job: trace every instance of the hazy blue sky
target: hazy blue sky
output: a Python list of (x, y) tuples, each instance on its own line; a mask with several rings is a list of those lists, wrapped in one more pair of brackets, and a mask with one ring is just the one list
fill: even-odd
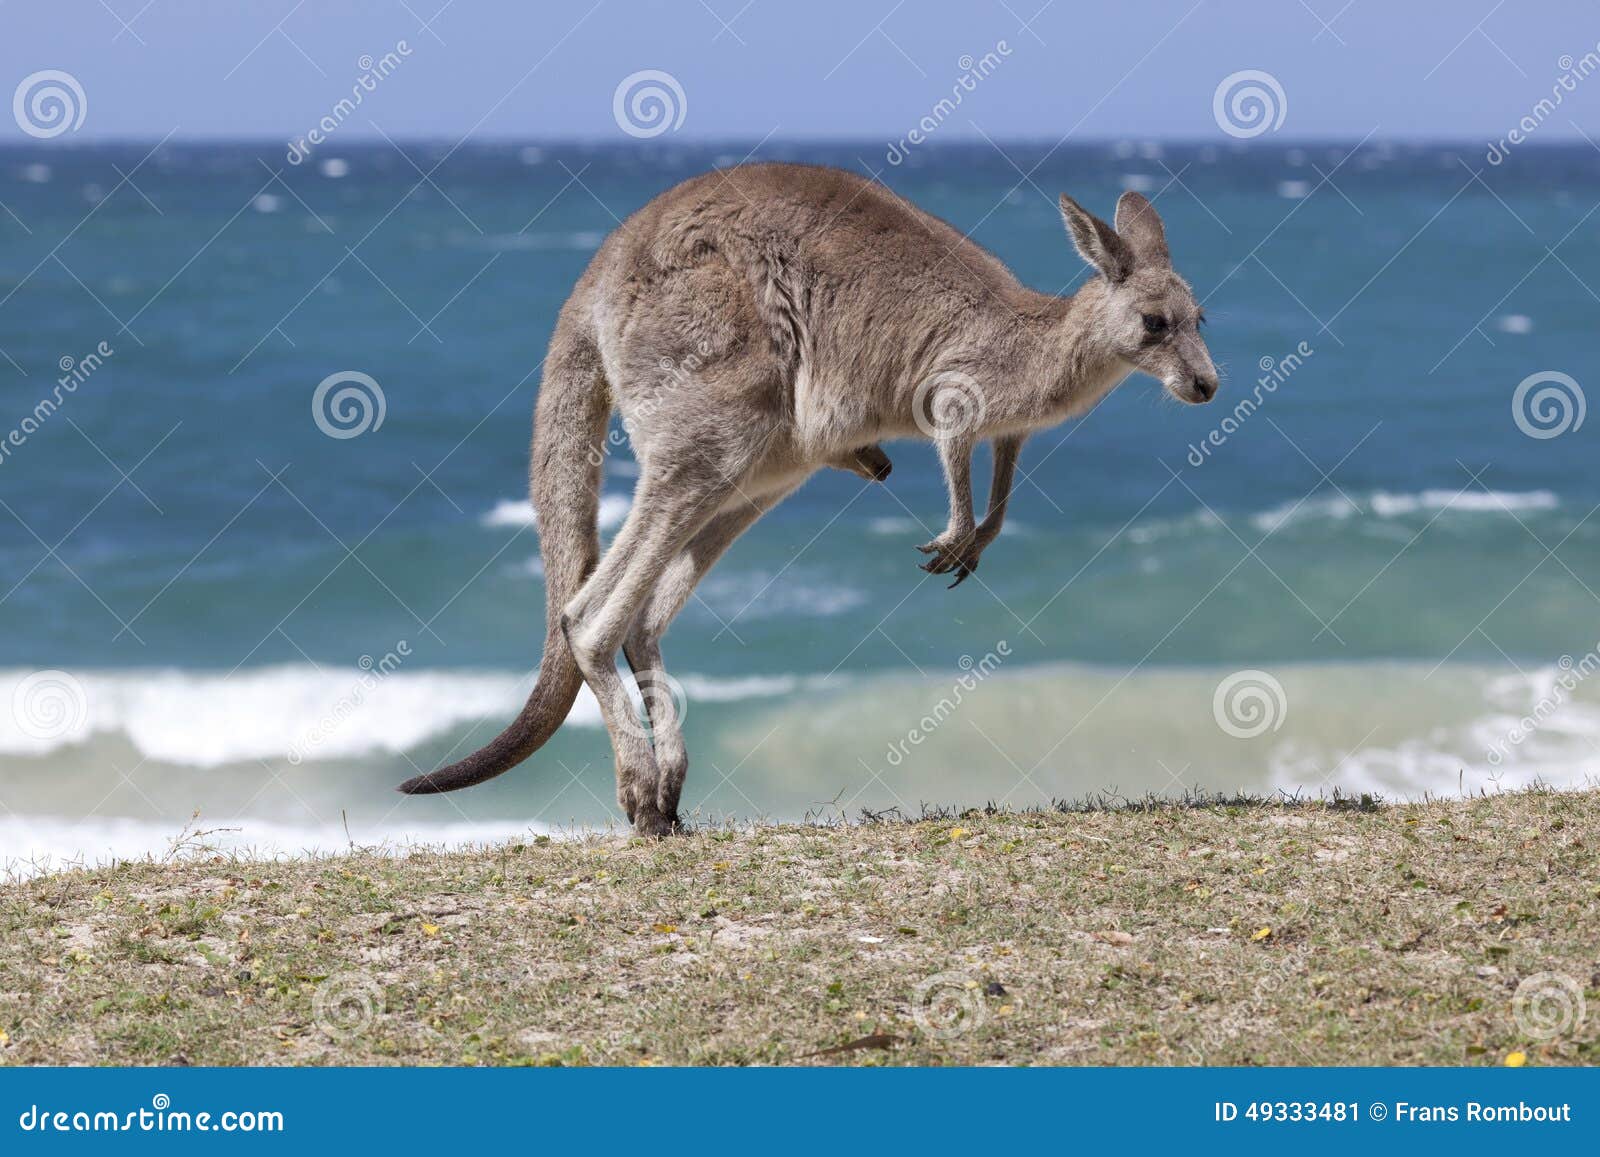
[[(1246, 68), (1269, 72), (1283, 88), (1287, 108), (1278, 139), (1339, 136), (1499, 138), (1556, 86), (1564, 56), (1580, 59), (1600, 42), (1600, 4), (1587, 0), (1498, 3), (1494, 0), (1130, 0), (1093, 4), (1060, 0), (826, 0), (577, 0), (562, 4), (483, 0), (7, 0), (0, 9), (0, 78), (7, 93), (40, 69), (62, 70), (80, 82), (88, 107), (76, 139), (246, 136), (288, 139), (306, 132), (355, 86), (362, 56), (381, 57), (403, 39), (412, 51), (340, 130), (340, 136), (523, 138), (582, 137), (626, 141), (613, 116), (613, 95), (623, 77), (647, 68), (669, 72), (685, 93), (680, 138), (843, 137), (898, 140), (957, 86), (962, 58), (1010, 51), (938, 130), (940, 139), (1133, 137), (1224, 139), (1213, 116), (1213, 95), (1221, 78)], [(1548, 142), (1600, 124), (1600, 77), (1579, 82), (1539, 135)], [(0, 141), (27, 140), (6, 116)]]

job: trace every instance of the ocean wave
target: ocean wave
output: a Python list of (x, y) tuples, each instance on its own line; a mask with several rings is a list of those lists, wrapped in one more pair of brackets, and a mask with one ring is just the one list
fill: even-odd
[(898, 537), (926, 532), (926, 528), (922, 526), (913, 518), (906, 516), (886, 516), (870, 518), (867, 525), (868, 533), (877, 536)]
[(1250, 516), (1251, 525), (1267, 532), (1298, 521), (1317, 518), (1340, 520), (1366, 515), (1386, 520), (1439, 512), (1516, 514), (1526, 511), (1549, 510), (1560, 506), (1558, 495), (1548, 490), (1517, 492), (1430, 489), (1413, 493), (1395, 493), (1379, 490), (1366, 495), (1364, 503), (1343, 493), (1317, 495), (1297, 503), (1288, 503)]
[[(479, 518), (480, 525), (491, 528), (511, 526), (535, 526), (535, 510), (527, 499), (504, 499)], [(604, 494), (601, 498), (598, 515), (600, 529), (604, 531), (618, 528), (624, 520), (631, 506), (631, 496), (616, 494)]]
[[(1566, 790), (1600, 784), (1600, 677), (1588, 678), (1557, 697), (1549, 670), (1513, 682), (1508, 667), (1371, 660), (1333, 663), (1263, 663), (1260, 670), (1225, 667), (1107, 667), (1071, 664), (1005, 665), (974, 685), (960, 683), (961, 671), (875, 678), (832, 693), (827, 687), (730, 723), (727, 746), (751, 754), (740, 773), (747, 790), (764, 806), (780, 786), (815, 775), (857, 791), (863, 807), (917, 798), (957, 805), (988, 797), (1019, 807), (1113, 791), (1128, 795), (1206, 790), (1309, 796), (1372, 793), (1392, 801), (1516, 789), (1538, 784)], [(1270, 690), (1254, 702), (1227, 691), (1237, 686)]]
[(605, 232), (582, 230), (573, 232), (553, 233), (524, 233), (494, 234), (482, 237), (460, 234), (453, 237), (454, 241), (501, 252), (518, 251), (572, 250), (588, 252), (597, 249), (605, 239)]
[(1287, 526), (1318, 520), (1339, 521), (1370, 519), (1386, 522), (1445, 513), (1452, 515), (1514, 515), (1556, 509), (1561, 505), (1558, 494), (1546, 489), (1527, 491), (1461, 491), (1438, 488), (1412, 492), (1376, 490), (1355, 497), (1342, 492), (1321, 493), (1263, 510), (1238, 515), (1204, 508), (1178, 518), (1146, 520), (1127, 529), (1126, 537), (1140, 546), (1163, 538), (1199, 531), (1223, 530), (1226, 524), (1243, 520), (1262, 532), (1272, 532)]
[(779, 572), (768, 572), (763, 570), (711, 572), (696, 591), (696, 599), (721, 619), (732, 622), (741, 619), (765, 619), (791, 617), (826, 618), (846, 613), (865, 604), (869, 599), (864, 591), (822, 578), (816, 571), (799, 567)]
[[(104, 736), (122, 736), (147, 760), (180, 766), (213, 767), (253, 760), (288, 760), (293, 763), (403, 753), (470, 723), (506, 721), (523, 705), (532, 677), (507, 672), (347, 670), (296, 664), (224, 674), (166, 670), (91, 671), (72, 674), (57, 681), (57, 711), (0, 711), (0, 755), (39, 757)], [(786, 694), (801, 685), (791, 676), (707, 677), (686, 673), (679, 679), (691, 701), (728, 702)], [(35, 671), (0, 669), (0, 703), (20, 702), (39, 681)], [(568, 726), (599, 727), (602, 717), (593, 694), (584, 688), (567, 718)]]
[[(870, 535), (885, 537), (902, 537), (912, 535), (930, 538), (936, 536), (943, 528), (943, 516), (939, 517), (936, 525), (920, 522), (911, 516), (885, 516), (868, 519), (867, 530)], [(1005, 523), (1004, 531), (1009, 539), (1034, 534), (1033, 524), (1012, 518)]]

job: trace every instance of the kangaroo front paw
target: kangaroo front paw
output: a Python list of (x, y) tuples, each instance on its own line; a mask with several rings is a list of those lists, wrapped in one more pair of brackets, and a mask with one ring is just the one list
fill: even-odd
[(869, 481), (884, 482), (892, 473), (892, 461), (879, 445), (873, 444), (857, 450), (849, 452), (828, 463), (832, 467), (853, 473)]
[(949, 589), (959, 586), (978, 566), (983, 547), (972, 537), (956, 540), (946, 535), (942, 535), (928, 543), (918, 546), (918, 551), (934, 556), (920, 566), (927, 573), (943, 575), (954, 572), (956, 576)]

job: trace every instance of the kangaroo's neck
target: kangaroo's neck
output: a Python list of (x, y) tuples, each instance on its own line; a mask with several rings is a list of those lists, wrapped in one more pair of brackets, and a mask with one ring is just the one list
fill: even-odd
[(1046, 425), (1089, 409), (1131, 369), (1108, 348), (1104, 321), (1107, 287), (1103, 279), (1094, 276), (1070, 297), (1062, 298), (1023, 289), (1014, 301), (1018, 338), (1014, 346), (1014, 365), (1009, 389), (1017, 392), (1018, 419)]

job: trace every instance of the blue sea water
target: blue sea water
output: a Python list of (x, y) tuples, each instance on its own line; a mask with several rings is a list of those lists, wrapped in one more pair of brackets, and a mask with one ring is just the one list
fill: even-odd
[[(777, 818), (1002, 801), (1019, 807), (1102, 790), (1377, 790), (1391, 797), (1592, 781), (1600, 747), (1600, 630), (1599, 419), (1584, 420), (1600, 301), (1600, 150), (1528, 147), (1493, 166), (1473, 146), (1371, 143), (1243, 148), (1119, 144), (929, 148), (887, 167), (877, 146), (766, 145), (754, 155), (864, 168), (990, 248), (1036, 289), (1066, 294), (1085, 276), (1053, 202), (1061, 190), (1107, 217), (1124, 187), (1157, 196), (1177, 265), (1203, 300), (1224, 389), (1212, 406), (1182, 407), (1136, 376), (1085, 418), (1030, 440), (1006, 531), (958, 591), (921, 573), (916, 546), (944, 525), (944, 488), (929, 446), (896, 443), (888, 485), (822, 474), (750, 532), (714, 571), (666, 640), (667, 665), (683, 684), (692, 767), (684, 802), (701, 817)], [(529, 765), (468, 794), (405, 800), (390, 785), (487, 740), (511, 715), (529, 687), (542, 635), (543, 591), (525, 485), (530, 416), (555, 312), (608, 230), (654, 194), (695, 173), (743, 160), (749, 148), (362, 144), (292, 167), (272, 144), (14, 148), (0, 158), (0, 861), (145, 850), (194, 821), (257, 847), (396, 838), (468, 838), (615, 818), (609, 749), (591, 700)], [(320, 382), (344, 371), (369, 375), (384, 401), (356, 437), (325, 434), (312, 401)], [(609, 462), (602, 522), (614, 531), (636, 479), (625, 452)]]

